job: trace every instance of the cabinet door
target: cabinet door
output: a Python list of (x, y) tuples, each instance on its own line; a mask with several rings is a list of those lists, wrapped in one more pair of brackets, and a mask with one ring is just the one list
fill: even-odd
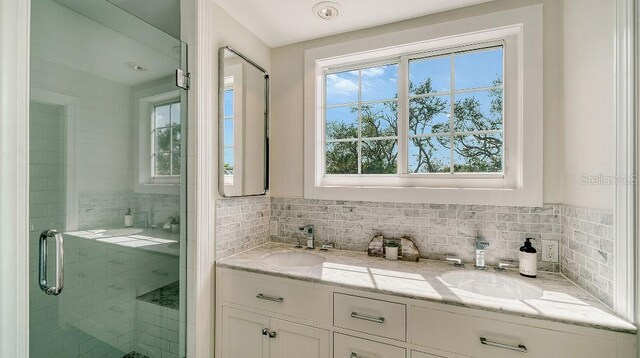
[(263, 334), (263, 330), (269, 328), (269, 317), (239, 310), (227, 307), (223, 307), (222, 344), (222, 358), (269, 358), (269, 340), (268, 336)]
[(270, 343), (270, 358), (329, 358), (329, 332), (326, 330), (272, 318), (270, 325), (271, 336), (276, 335), (269, 339)]

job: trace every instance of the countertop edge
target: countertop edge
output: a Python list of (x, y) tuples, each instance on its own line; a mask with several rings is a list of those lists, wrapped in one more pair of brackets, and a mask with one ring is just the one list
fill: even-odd
[(317, 283), (335, 287), (339, 287), (393, 296), (449, 305), (459, 307), (469, 308), (527, 318), (554, 322), (595, 329), (605, 330), (620, 333), (637, 335), (637, 327), (629, 322), (629, 328), (617, 327), (586, 322), (575, 321), (562, 319), (541, 315), (535, 315), (514, 311), (485, 306), (477, 304), (470, 304), (448, 299), (442, 299), (406, 294), (396, 291), (383, 290), (325, 281), (320, 279), (255, 268), (236, 265), (222, 261), (216, 261), (214, 265), (218, 268), (224, 268), (247, 272), (262, 274), (274, 277), (278, 277), (291, 279), (303, 282)]

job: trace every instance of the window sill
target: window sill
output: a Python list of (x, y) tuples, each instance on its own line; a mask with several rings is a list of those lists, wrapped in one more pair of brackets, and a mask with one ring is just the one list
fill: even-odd
[(542, 191), (535, 188), (526, 189), (522, 188), (474, 188), (430, 187), (379, 187), (363, 186), (359, 187), (331, 186), (315, 186), (313, 187), (305, 188), (304, 199), (370, 201), (372, 197), (377, 201), (412, 203), (457, 204), (485, 205), (532, 206), (537, 207), (543, 205)]

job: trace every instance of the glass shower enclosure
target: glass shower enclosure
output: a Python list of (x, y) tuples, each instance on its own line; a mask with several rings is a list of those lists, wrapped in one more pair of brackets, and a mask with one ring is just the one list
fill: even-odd
[(186, 44), (104, 0), (32, 0), (30, 83), (30, 354), (32, 358), (114, 357), (159, 358), (185, 356), (186, 185), (186, 91), (176, 86), (176, 69), (186, 70)]

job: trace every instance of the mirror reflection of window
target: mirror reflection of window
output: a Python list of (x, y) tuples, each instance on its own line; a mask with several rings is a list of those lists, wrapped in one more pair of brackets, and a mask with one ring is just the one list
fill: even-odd
[(220, 84), (218, 93), (219, 117), (218, 145), (219, 160), (218, 165), (219, 185), (218, 189), (221, 196), (226, 197), (233, 197), (266, 194), (268, 181), (267, 180), (266, 155), (267, 151), (268, 73), (250, 60), (229, 48), (224, 47), (219, 50), (219, 74)]
[(152, 136), (152, 173), (154, 178), (163, 177), (176, 177), (180, 176), (180, 162), (181, 158), (180, 154), (181, 144), (181, 113), (179, 99), (173, 101), (154, 105), (153, 110), (153, 116), (151, 136)]
[(229, 185), (233, 185), (234, 159), (234, 102), (233, 77), (225, 80), (224, 103), (224, 166), (225, 184)]

